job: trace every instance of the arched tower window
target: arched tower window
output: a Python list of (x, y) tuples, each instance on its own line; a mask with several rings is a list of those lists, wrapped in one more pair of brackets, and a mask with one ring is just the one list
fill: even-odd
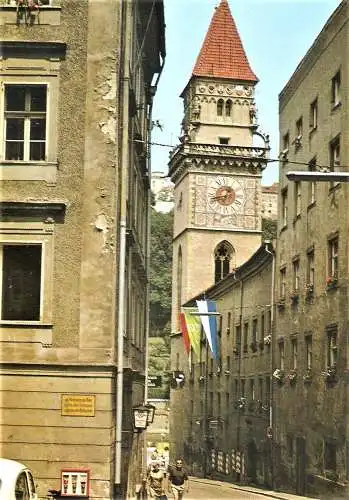
[(232, 101), (229, 99), (228, 99), (225, 104), (225, 115), (229, 117), (231, 116), (232, 106)]
[(235, 252), (234, 249), (230, 243), (226, 241), (222, 241), (216, 248), (214, 253), (215, 267), (215, 284), (229, 274), (230, 270), (230, 263), (234, 261), (234, 256)]
[(180, 327), (179, 324), (179, 314), (181, 306), (182, 298), (182, 274), (183, 276), (182, 267), (182, 250), (180, 245), (178, 249), (177, 262), (177, 288), (176, 293), (177, 305), (177, 312), (176, 317), (177, 329), (178, 331)]
[(217, 102), (217, 116), (222, 116), (223, 114), (223, 109), (224, 103), (223, 99), (219, 99)]

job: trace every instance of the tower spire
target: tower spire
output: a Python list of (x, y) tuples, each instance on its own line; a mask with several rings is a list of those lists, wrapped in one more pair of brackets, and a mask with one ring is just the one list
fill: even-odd
[(231, 14), (227, 0), (222, 0), (215, 11), (193, 70), (192, 76), (214, 77), (227, 78), (237, 80), (253, 82), (257, 82), (258, 79), (252, 70), (249, 63), (244, 49), (234, 20)]

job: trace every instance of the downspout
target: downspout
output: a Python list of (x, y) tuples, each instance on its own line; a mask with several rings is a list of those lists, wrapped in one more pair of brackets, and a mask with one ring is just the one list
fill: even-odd
[[(240, 344), (238, 347), (238, 392), (238, 399), (241, 400), (241, 363), (243, 344), (243, 334), (244, 336), (243, 327), (243, 281), (244, 280), (240, 279), (240, 295), (240, 312), (239, 316), (240, 330)], [(240, 453), (240, 447), (241, 415), (241, 411), (238, 407), (237, 424), (237, 452)], [(241, 453), (240, 456), (240, 467), (239, 480), (241, 483), (242, 475), (242, 466)]]
[(120, 177), (119, 183), (120, 189), (119, 243), (118, 302), (117, 346), (117, 369), (116, 392), (116, 411), (115, 434), (115, 489), (114, 494), (117, 499), (122, 496), (121, 479), (122, 443), (123, 403), (123, 391), (124, 379), (123, 375), (124, 367), (124, 325), (125, 295), (126, 243), (127, 192), (129, 157), (128, 159), (129, 137), (128, 131), (129, 129), (129, 64), (128, 64), (130, 52), (131, 19), (130, 2), (124, 0), (121, 4), (121, 31), (124, 35), (121, 46), (120, 54), (123, 54), (123, 60), (120, 66), (121, 70), (120, 78), (121, 96), (119, 102), (121, 112), (120, 127), (121, 132)]

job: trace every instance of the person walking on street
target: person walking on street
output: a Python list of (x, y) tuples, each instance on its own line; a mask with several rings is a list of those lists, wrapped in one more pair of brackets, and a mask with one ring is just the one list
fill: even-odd
[(150, 467), (148, 472), (147, 479), (149, 494), (150, 497), (156, 500), (168, 500), (165, 492), (164, 477), (165, 478), (164, 472), (160, 470), (159, 462), (154, 462)]
[(169, 466), (168, 471), (169, 492), (173, 491), (172, 492), (174, 500), (182, 500), (184, 497), (184, 491), (189, 492), (189, 479), (187, 473), (183, 467), (183, 462), (181, 458), (177, 458), (175, 462), (175, 466)]

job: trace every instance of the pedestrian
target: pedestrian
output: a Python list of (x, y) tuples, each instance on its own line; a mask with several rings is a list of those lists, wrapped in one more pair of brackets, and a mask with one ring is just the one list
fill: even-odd
[(160, 469), (159, 462), (154, 462), (150, 467), (147, 476), (147, 481), (149, 493), (149, 496), (157, 500), (167, 500), (167, 496), (165, 492), (164, 477), (165, 477), (164, 473)]
[(168, 480), (169, 492), (173, 491), (172, 492), (173, 496), (175, 500), (182, 500), (184, 497), (184, 491), (189, 492), (189, 479), (187, 473), (183, 467), (183, 462), (181, 458), (177, 458), (175, 462), (175, 466), (169, 466), (168, 471)]

